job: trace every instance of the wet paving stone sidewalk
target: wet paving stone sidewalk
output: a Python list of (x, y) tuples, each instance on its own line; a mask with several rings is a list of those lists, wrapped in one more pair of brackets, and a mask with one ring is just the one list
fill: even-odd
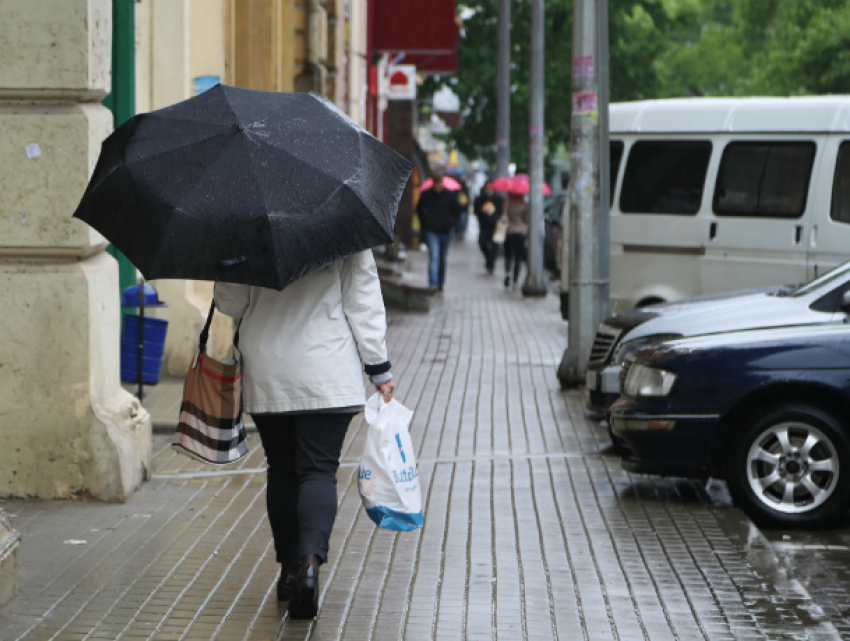
[(761, 532), (730, 502), (722, 484), (628, 475), (611, 452), (605, 426), (586, 414), (584, 393), (559, 391), (555, 373), (567, 336), (554, 296), (535, 301), (501, 288), (498, 276), (486, 277), (477, 247), (453, 246), (447, 290), (429, 314), (391, 314), (388, 340), (401, 402), (415, 411), (411, 434), (418, 453), (425, 514), (425, 528), (403, 535), (376, 529), (361, 508), (356, 481), (357, 461), (366, 430), (361, 417), (354, 420), (346, 441), (338, 479), (339, 509), (328, 565), (323, 566), (321, 611), (315, 622), (289, 621), (274, 592), (278, 573), (265, 512), (265, 463), (257, 435), (250, 434), (252, 453), (232, 468), (206, 467), (170, 451), (168, 434), (155, 435), (153, 477), (127, 504), (6, 500), (3, 504), (23, 537), (19, 596), (0, 611), (0, 640), (183, 639), (520, 640), (850, 639), (850, 528), (823, 533)]

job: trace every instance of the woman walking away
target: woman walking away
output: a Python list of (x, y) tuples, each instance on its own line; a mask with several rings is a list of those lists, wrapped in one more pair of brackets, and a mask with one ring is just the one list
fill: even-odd
[(337, 510), (336, 477), (342, 445), (349, 424), (366, 402), (360, 365), (388, 402), (395, 391), (385, 342), (386, 318), (376, 266), (371, 251), (365, 251), (330, 265), (298, 280), (281, 291), (220, 282), (215, 285), (215, 305), (224, 313), (240, 321), (239, 344), (243, 360), (243, 410), (254, 418), (268, 460), (267, 508), (278, 562), (283, 566), (277, 586), (278, 600), (289, 601), (288, 610), (293, 618), (314, 618), (318, 609), (320, 565), (327, 562), (329, 541)]
[(507, 232), (504, 244), (505, 266), (505, 275), (504, 285), (507, 289), (511, 284), (511, 270), (513, 265), (513, 285), (515, 289), (518, 285), (521, 264), (525, 259), (527, 234), (529, 227), (528, 223), (529, 211), (529, 206), (523, 195), (509, 194), (506, 204), (506, 209), (508, 221)]
[(478, 219), (479, 225), (479, 245), (485, 258), (485, 266), (488, 274), (493, 274), (499, 247), (493, 240), (493, 236), (497, 222), (501, 214), (503, 205), (503, 197), (492, 189), (492, 181), (487, 181), (481, 193), (474, 201), (474, 212)]

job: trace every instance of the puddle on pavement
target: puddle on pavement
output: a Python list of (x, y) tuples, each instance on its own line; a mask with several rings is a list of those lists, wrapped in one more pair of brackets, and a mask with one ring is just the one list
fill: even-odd
[[(844, 605), (850, 601), (850, 514), (841, 527), (827, 531), (801, 531), (759, 530), (740, 509), (735, 507), (725, 482), (711, 479), (705, 484), (695, 480), (633, 475), (629, 484), (617, 485), (620, 500), (637, 499), (644, 502), (656, 500), (661, 503), (691, 504), (701, 502), (711, 509), (728, 541), (734, 545), (734, 550), (716, 550), (715, 554), (741, 558), (746, 562), (758, 587), (749, 584), (736, 586), (747, 609), (758, 621), (762, 632), (770, 639), (797, 639), (809, 641), (839, 641), (845, 638), (833, 623), (840, 624), (846, 633), (850, 613)], [(603, 444), (599, 452), (606, 457), (617, 457), (611, 447)], [(607, 422), (594, 423), (607, 433)]]
[[(816, 641), (839, 640), (843, 638), (824, 610), (825, 602), (818, 598), (819, 583), (818, 568), (831, 566), (833, 573), (836, 567), (845, 567), (843, 588), (850, 587), (850, 528), (816, 532), (769, 530), (760, 530), (739, 509), (733, 507), (715, 512), (720, 527), (731, 542), (741, 551), (760, 586), (759, 590), (742, 591), (746, 608), (757, 617), (763, 631), (773, 638), (804, 639)], [(834, 577), (830, 577), (830, 582), (835, 583)]]

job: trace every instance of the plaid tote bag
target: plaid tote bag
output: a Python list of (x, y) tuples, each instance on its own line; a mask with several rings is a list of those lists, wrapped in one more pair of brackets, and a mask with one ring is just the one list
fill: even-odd
[(237, 461), (248, 453), (247, 437), (241, 413), (242, 369), (241, 356), (238, 351), (238, 328), (234, 338), (234, 353), (236, 357), (233, 364), (222, 363), (209, 357), (206, 353), (206, 346), (215, 307), (214, 301), (200, 337), (198, 354), (190, 367), (185, 381), (179, 421), (172, 445), (175, 450), (202, 462), (216, 464), (225, 464)]

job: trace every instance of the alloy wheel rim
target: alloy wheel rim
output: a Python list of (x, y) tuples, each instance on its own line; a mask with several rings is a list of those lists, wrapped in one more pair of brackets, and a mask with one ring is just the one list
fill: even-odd
[(797, 514), (810, 511), (818, 507), (831, 497), (835, 490), (840, 471), (840, 465), (837, 451), (831, 440), (820, 430), (804, 423), (788, 422), (772, 426), (758, 436), (750, 447), (746, 462), (747, 479), (754, 494), (761, 503), (772, 510), (787, 514)]

